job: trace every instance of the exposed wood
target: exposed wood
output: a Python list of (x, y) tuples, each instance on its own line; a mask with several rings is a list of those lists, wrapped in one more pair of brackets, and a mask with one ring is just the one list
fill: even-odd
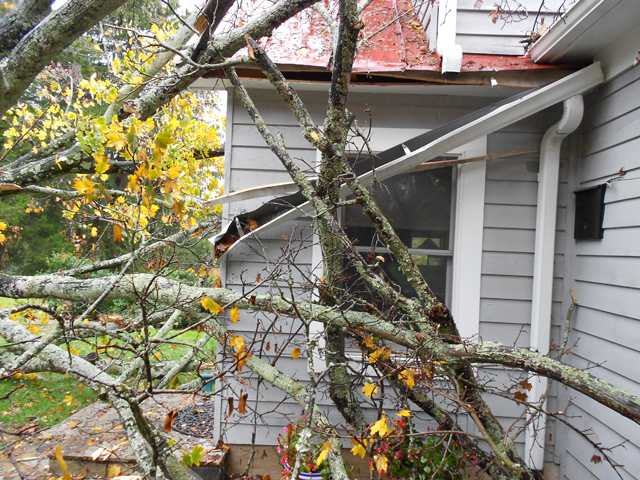
[[(298, 190), (294, 182), (282, 182), (277, 183), (242, 189), (215, 199), (204, 202), (204, 205), (210, 206), (262, 197), (270, 195), (284, 195), (292, 193)], [(532, 151), (517, 151), (513, 152), (492, 154), (474, 157), (432, 162), (426, 162), (408, 171), (413, 172), (442, 168), (469, 163), (500, 158), (513, 157), (537, 152), (537, 149)], [(309, 181), (315, 181), (318, 177), (309, 177)]]

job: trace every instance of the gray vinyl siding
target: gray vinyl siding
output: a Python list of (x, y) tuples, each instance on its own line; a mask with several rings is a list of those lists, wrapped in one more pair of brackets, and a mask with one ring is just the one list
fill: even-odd
[[(538, 153), (488, 162), (482, 271), (480, 335), (483, 339), (528, 346), (531, 308), (533, 251), (537, 194)], [(362, 113), (368, 104), (377, 128), (435, 128), (492, 102), (486, 98), (446, 96), (351, 94), (349, 110), (366, 120)], [(232, 125), (230, 179), (230, 190), (288, 180), (287, 174), (278, 165), (278, 160), (266, 147), (241, 105), (235, 104)], [(304, 224), (306, 237), (310, 234), (308, 221), (297, 220), (285, 226), (266, 232), (257, 243), (242, 248), (226, 259), (226, 286), (237, 291), (247, 291), (259, 272), (266, 267), (274, 269), (284, 243), (282, 236), (295, 237), (294, 226)], [(538, 150), (545, 130), (561, 117), (561, 108), (554, 108), (488, 136), (488, 154), (521, 150)], [(250, 93), (274, 133), (283, 132), (287, 146), (311, 164), (315, 158), (315, 152), (309, 148), (298, 132), (294, 119), (274, 93), (267, 90), (255, 90)], [(269, 413), (256, 423), (256, 443), (272, 444), (286, 421), (280, 414), (288, 414), (292, 420), (299, 416), (300, 408), (273, 388), (261, 384), (258, 408), (259, 412), (270, 412), (276, 408), (279, 414)], [(553, 341), (558, 343), (561, 309), (564, 233), (567, 190), (566, 162), (562, 163), (558, 233), (557, 234), (556, 277), (554, 288), (554, 316)], [(236, 414), (223, 425), (228, 443), (251, 443), (253, 415), (241, 418)], [(518, 419), (522, 411), (513, 401), (493, 396), (488, 401), (506, 428)], [(309, 381), (305, 360), (289, 358), (294, 345), (288, 345), (275, 365), (286, 373), (295, 375), (304, 382)], [(315, 121), (321, 125), (326, 102), (324, 93), (301, 92)], [(262, 350), (262, 357), (271, 361), (275, 359), (274, 344), (282, 345), (288, 333), (300, 326), (289, 320), (281, 334), (267, 333), (264, 342), (269, 341), (272, 348), (269, 352)], [(244, 312), (234, 329), (245, 336), (247, 344), (264, 326), (257, 328), (256, 319), (247, 319)], [(306, 274), (312, 271), (311, 251), (308, 240), (295, 265)], [(236, 212), (257, 208), (263, 199), (230, 205), (227, 221)], [(510, 384), (508, 372), (487, 367), (484, 372), (492, 376), (496, 385)], [(327, 407), (330, 403), (324, 383), (319, 386), (318, 405)], [(275, 294), (280, 281), (258, 288), (259, 293), (270, 291)], [(256, 386), (249, 372), (243, 372), (243, 380)], [(550, 408), (555, 408), (555, 386), (550, 401)], [(339, 415), (334, 407), (328, 410), (331, 416)], [(296, 281), (303, 276), (297, 271), (292, 274)], [(268, 263), (259, 253), (267, 250)], [(264, 323), (272, 318), (267, 315), (260, 315)], [(236, 396), (242, 386), (236, 384)], [(283, 264), (281, 270), (286, 273), (288, 268)], [(302, 342), (299, 334), (293, 341)], [(556, 432), (550, 427), (553, 440)], [(255, 400), (248, 404), (255, 407)], [(250, 399), (256, 399), (252, 391)]]
[[(288, 277), (290, 269), (293, 280), (297, 282), (312, 271), (310, 224), (308, 220), (300, 218), (283, 226), (266, 231), (258, 241), (239, 248), (226, 258), (223, 270), (225, 287), (247, 293), (259, 272), (263, 282), (273, 271)], [(371, 94), (357, 94), (351, 93), (349, 110), (356, 113), (362, 123), (369, 121), (364, 109), (369, 108), (376, 128), (416, 128), (433, 129), (491, 103), (492, 99), (472, 97)], [(233, 102), (233, 118), (228, 120), (231, 149), (227, 157), (227, 193), (252, 186), (285, 181), (289, 178), (276, 157), (267, 147), (244, 109), (237, 99), (230, 96), (228, 100)], [(307, 386), (310, 381), (302, 335), (295, 336), (292, 344), (285, 345), (287, 336), (299, 328), (300, 324), (291, 320), (278, 319), (276, 331), (283, 325), (283, 333), (264, 333), (265, 326), (273, 319), (272, 315), (263, 314), (254, 316), (242, 311), (240, 321), (231, 327), (235, 335), (242, 334), (248, 346), (252, 338), (265, 336), (261, 351), (257, 342), (253, 351), (267, 361), (276, 361), (275, 344), (281, 354), (275, 365), (285, 373), (294, 376)], [(238, 397), (241, 388), (249, 392), (248, 406), (257, 409), (263, 417), (255, 422), (255, 442), (262, 445), (273, 444), (287, 421), (299, 418), (302, 409), (278, 390), (263, 383), (259, 387), (259, 401), (256, 405), (257, 380), (246, 370), (241, 377), (247, 384), (243, 386), (228, 377), (230, 387), (223, 394), (222, 408), (226, 411), (228, 396)], [(294, 117), (273, 91), (251, 90), (251, 96), (274, 134), (281, 132), (291, 153), (303, 169), (314, 164), (316, 153), (301, 136)], [(251, 444), (255, 418), (251, 413), (241, 418), (236, 413), (226, 421), (222, 412), (222, 430), (229, 444)], [(326, 107), (326, 92), (299, 92), (317, 124), (322, 124)], [(285, 245), (283, 234), (292, 239), (305, 238), (293, 270), (286, 262), (278, 260)], [(230, 221), (236, 213), (256, 209), (265, 199), (233, 203), (224, 210), (225, 221)], [(274, 280), (257, 288), (256, 293), (276, 293), (283, 282)], [(317, 404), (326, 407), (330, 404), (326, 384), (322, 383), (318, 389)], [(326, 408), (329, 417), (338, 424), (344, 422), (336, 408)], [(301, 347), (303, 354), (299, 360), (292, 360), (290, 354), (295, 346)], [(419, 415), (421, 427), (434, 426), (425, 415)], [(384, 407), (388, 414), (393, 414), (396, 406), (390, 403)], [(266, 342), (270, 343), (270, 351), (265, 350)], [(466, 420), (462, 420), (462, 427), (466, 427)], [(375, 419), (371, 410), (371, 421)]]
[[(521, 156), (494, 160), (487, 162), (480, 310), (480, 339), (527, 348), (530, 341), (530, 322), (532, 303), (534, 246), (535, 238), (539, 159), (539, 148), (545, 131), (561, 118), (561, 110), (556, 106), (488, 136), (488, 154), (515, 151), (537, 151)], [(561, 159), (556, 236), (556, 250), (554, 272), (551, 343), (560, 343), (560, 327), (562, 316), (562, 306), (565, 224), (567, 196), (568, 162), (568, 149), (564, 147)], [(514, 421), (518, 427), (523, 424), (523, 419), (518, 420), (524, 409), (507, 400), (495, 404), (494, 396), (489, 403), (505, 427), (509, 427)], [(492, 383), (496, 387), (514, 384), (503, 369), (486, 367), (481, 370), (495, 378)], [(550, 421), (547, 432), (547, 445), (553, 445), (555, 441), (555, 425)], [(553, 386), (548, 403), (550, 410), (556, 407), (556, 387)], [(516, 441), (518, 448), (524, 453), (524, 436), (520, 435)]]
[[(518, 14), (511, 15), (511, 20), (507, 21), (500, 19), (493, 23), (491, 14), (498, 2), (486, 0), (479, 2), (475, 0), (458, 0), (457, 22), (456, 29), (456, 42), (462, 46), (463, 53), (478, 54), (521, 55), (525, 54), (525, 44), (519, 42), (530, 35), (541, 4), (541, 0), (520, 0), (516, 2), (509, 2), (513, 8), (519, 3), (523, 5), (527, 12), (523, 10)], [(545, 25), (551, 25), (559, 8), (568, 1), (560, 0), (546, 0), (539, 19), (544, 18)]]
[[(571, 249), (571, 260), (565, 269), (579, 303), (572, 325), (571, 344), (573, 354), (566, 357), (566, 361), (577, 367), (590, 368), (590, 373), (640, 396), (640, 371), (637, 367), (640, 361), (640, 240), (640, 181), (629, 180), (608, 186), (605, 196), (604, 235), (603, 240), (573, 241), (572, 232), (568, 232), (567, 247)], [(572, 159), (571, 190), (602, 184), (615, 176), (622, 167), (626, 170), (628, 179), (640, 176), (640, 71), (636, 67), (585, 98), (586, 110), (579, 138), (574, 141), (576, 159)], [(640, 434), (637, 425), (580, 394), (560, 388), (560, 408), (565, 408), (571, 398), (571, 406), (566, 410), (580, 429), (593, 429), (592, 439), (608, 448), (626, 442), (611, 452), (613, 459), (622, 466), (619, 474), (626, 479), (640, 478)], [(589, 462), (595, 450), (584, 438), (565, 428), (561, 428), (555, 454), (562, 458), (562, 473), (566, 479), (614, 478), (615, 474), (609, 465)], [(574, 206), (571, 198), (567, 228), (572, 228)]]

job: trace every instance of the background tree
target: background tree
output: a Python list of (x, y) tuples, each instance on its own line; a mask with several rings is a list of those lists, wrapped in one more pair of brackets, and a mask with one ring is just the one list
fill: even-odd
[[(74, 39), (60, 39), (72, 21), (75, 38), (115, 9), (120, 3), (70, 0), (63, 8), (42, 18), (37, 29), (7, 36), (15, 40), (0, 68), (5, 80), (1, 104), (8, 123), (0, 176), (0, 195), (46, 195), (63, 205), (65, 219), (75, 223), (74, 248), (88, 255), (75, 265), (43, 275), (0, 275), (0, 295), (17, 299), (63, 300), (67, 305), (28, 303), (0, 310), (0, 335), (5, 339), (0, 376), (41, 371), (66, 372), (95, 391), (118, 412), (141, 471), (148, 477), (188, 478), (189, 474), (175, 455), (167, 437), (141, 414), (140, 402), (158, 393), (186, 392), (202, 394), (200, 377), (179, 386), (178, 373), (191, 372), (203, 361), (213, 365), (217, 379), (249, 369), (297, 401), (305, 411), (298, 440), (307, 451), (314, 433), (322, 440), (312, 459), (319, 467), (325, 461), (335, 480), (349, 477), (342, 458), (342, 434), (351, 437), (354, 454), (369, 456), (378, 475), (418, 476), (427, 467), (456, 476), (467, 458), (494, 478), (535, 478), (482, 397), (490, 388), (477, 381), (473, 365), (494, 363), (526, 372), (513, 391), (501, 393), (522, 404), (528, 373), (547, 376), (640, 423), (640, 400), (627, 392), (539, 353), (489, 342), (467, 343), (461, 339), (449, 310), (437, 299), (369, 190), (360, 183), (347, 158), (347, 142), (352, 118), (346, 108), (361, 11), (368, 3), (340, 0), (336, 6), (334, 59), (326, 120), (322, 129), (315, 125), (299, 97), (257, 42), (287, 19), (315, 3), (311, 0), (283, 0), (264, 7), (209, 0), (199, 14), (172, 26), (150, 25), (149, 30), (131, 31), (131, 49), (111, 64), (122, 85), (96, 75), (71, 89), (54, 81), (37, 93), (49, 102), (45, 108), (19, 100), (39, 72)], [(261, 134), (315, 210), (325, 262), (322, 279), (305, 278), (300, 288), (320, 291), (321, 302), (304, 301), (293, 295), (293, 281), (287, 280), (279, 295), (256, 295), (217, 288), (212, 280), (184, 279), (177, 250), (195, 248), (216, 222), (201, 201), (219, 193), (216, 177), (217, 132), (199, 118), (199, 103), (184, 90), (211, 68), (223, 68)], [(240, 309), (269, 312), (297, 320), (307, 335), (306, 344), (292, 350), (293, 359), (318, 347), (310, 331), (311, 320), (326, 326), (330, 396), (345, 419), (344, 430), (339, 430), (314, 403), (320, 376), (309, 390), (254, 353), (264, 346), (235, 334), (233, 326), (241, 316)], [(292, 159), (282, 140), (271, 133), (233, 66), (254, 61), (293, 112), (307, 141), (322, 153), (318, 184), (311, 184)], [(339, 186), (346, 183), (418, 296), (408, 299), (357, 251), (338, 222)], [(382, 409), (376, 422), (369, 424), (362, 407), (377, 401), (382, 390), (390, 388), (397, 403), (408, 406), (394, 422)], [(365, 379), (366, 368), (349, 371), (343, 350), (345, 336), (354, 339), (370, 365), (381, 373), (382, 382)], [(343, 264), (347, 263), (379, 301), (351, 295), (342, 285)], [(437, 434), (412, 430), (412, 408), (430, 415), (442, 430)], [(400, 449), (409, 460), (412, 446), (426, 446), (440, 458), (402, 463), (388, 452)], [(109, 258), (92, 257), (94, 238), (127, 248)], [(92, 322), (99, 307), (114, 312), (118, 301), (132, 306), (110, 321)], [(179, 360), (162, 361), (161, 347), (176, 344), (188, 347)], [(458, 413), (468, 415), (480, 434), (468, 433), (457, 424)], [(213, 338), (230, 361), (217, 365), (209, 343)], [(184, 47), (198, 20), (203, 27), (196, 48)], [(78, 344), (90, 348), (100, 357), (94, 364), (79, 355)], [(34, 323), (34, 312), (41, 312), (54, 327), (42, 329)], [(193, 342), (180, 341), (177, 336), (196, 328), (202, 334)], [(11, 160), (8, 154), (26, 142), (32, 148)], [(203, 278), (209, 276), (210, 259), (202, 258)], [(294, 478), (302, 468), (300, 455), (291, 467)], [(290, 268), (295, 268), (295, 251), (288, 250)], [(543, 412), (541, 404), (527, 404), (533, 413)], [(97, 105), (102, 113), (99, 117), (86, 112)], [(55, 46), (45, 56), (43, 41)], [(246, 46), (249, 57), (233, 55)], [(361, 393), (349, 387), (350, 382), (362, 385)], [(19, 15), (28, 2), (16, 6)]]

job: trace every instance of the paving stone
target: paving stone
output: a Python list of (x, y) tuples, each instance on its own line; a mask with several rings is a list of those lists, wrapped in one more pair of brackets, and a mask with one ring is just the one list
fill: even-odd
[[(22, 442), (13, 449), (12, 454), (24, 475), (33, 479), (46, 478), (50, 474), (61, 473), (53, 454), (53, 450), (59, 443), (71, 475), (96, 475), (105, 476), (107, 468), (114, 463), (120, 466), (122, 476), (126, 477), (135, 474), (135, 460), (123, 429), (116, 412), (105, 403), (95, 403), (79, 411), (63, 422), (39, 434), (29, 442)], [(177, 457), (181, 459), (183, 451), (190, 452), (197, 444), (204, 448), (203, 457), (200, 466), (218, 469), (223, 465), (228, 449), (216, 449), (216, 443), (213, 439), (193, 437), (173, 431), (167, 435), (173, 439)], [(193, 396), (181, 394), (161, 394), (146, 400), (142, 405), (143, 414), (157, 426), (162, 429), (168, 411), (195, 404)], [(0, 458), (0, 480), (19, 478), (11, 462), (5, 456)]]

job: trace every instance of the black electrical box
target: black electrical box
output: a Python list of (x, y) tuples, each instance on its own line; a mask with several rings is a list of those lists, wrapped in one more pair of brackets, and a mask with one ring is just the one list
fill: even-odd
[(604, 231), (603, 227), (604, 209), (604, 198), (607, 185), (603, 184), (598, 186), (574, 191), (576, 204), (575, 211), (574, 239), (579, 240), (595, 240), (603, 238)]

